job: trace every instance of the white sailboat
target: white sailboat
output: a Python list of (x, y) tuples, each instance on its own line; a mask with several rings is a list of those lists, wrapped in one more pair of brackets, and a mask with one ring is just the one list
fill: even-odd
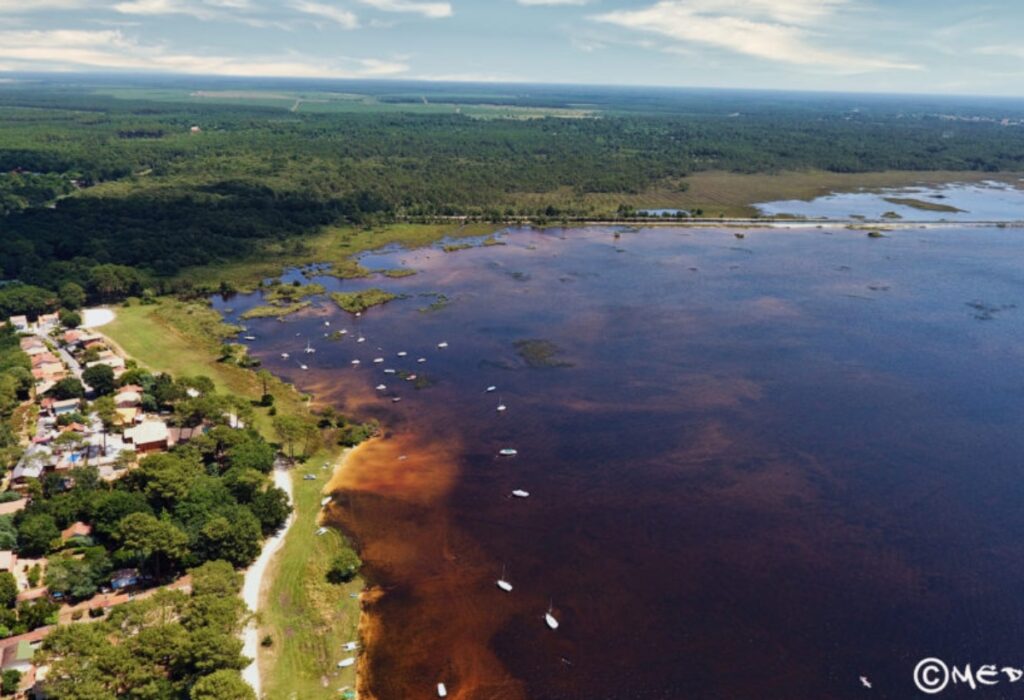
[(281, 358), (286, 360), (290, 358), (290, 357), (289, 353), (285, 352), (281, 353)]
[(495, 391), (496, 391), (497, 387), (492, 385), (487, 387), (486, 390), (487, 393), (491, 393)]
[(507, 411), (507, 407), (499, 398), (499, 403), (496, 410), (500, 413), (503, 412)]
[(506, 568), (503, 564), (503, 568), (501, 578), (496, 581), (496, 585), (502, 590), (506, 592), (512, 592), (513, 588), (512, 584), (506, 579)]
[(366, 341), (365, 337), (364, 337), (360, 336), (362, 337), (357, 338), (357, 342), (359, 343), (363, 343)]
[(427, 362), (427, 359), (422, 357), (417, 359), (417, 362), (422, 364)]
[(353, 366), (357, 366), (361, 364), (360, 360), (356, 359), (354, 360), (352, 360), (351, 363)]
[(444, 349), (449, 347), (449, 344), (446, 342), (441, 342), (436, 346), (440, 349)]
[(310, 342), (307, 338), (307, 343), (305, 348), (304, 351), (306, 354), (313, 354), (317, 351), (312, 347)]
[(381, 384), (376, 387), (377, 392), (378, 391), (386, 391), (387, 389), (386, 385), (382, 384)]
[(545, 621), (548, 627), (553, 630), (557, 630), (559, 626), (558, 620), (554, 617), (552, 613), (553, 609), (553, 605), (549, 601), (549, 606), (548, 610), (545, 615)]
[(530, 494), (529, 492), (521, 489), (517, 489), (512, 492), (513, 497), (525, 499), (525, 498), (529, 498)]
[(499, 455), (509, 457), (518, 455), (518, 450), (511, 448), (504, 448), (499, 451)]
[(405, 351), (401, 351), (397, 353), (398, 358), (399, 357), (405, 357), (409, 354)]
[(380, 364), (384, 363), (384, 358), (380, 357), (378, 358), (376, 358), (373, 360), (374, 364)]

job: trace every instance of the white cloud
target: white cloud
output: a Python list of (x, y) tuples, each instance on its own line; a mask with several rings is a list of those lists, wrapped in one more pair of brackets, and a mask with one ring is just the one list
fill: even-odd
[(835, 22), (834, 12), (845, 4), (845, 0), (662, 0), (640, 10), (619, 10), (591, 17), (596, 21), (659, 36), (688, 45), (698, 44), (766, 60), (827, 69), (841, 73), (855, 73), (879, 70), (920, 68), (914, 65), (872, 56), (858, 55), (840, 50), (820, 48), (812, 41), (827, 21)]
[(24, 13), (43, 10), (60, 9), (77, 9), (90, 7), (88, 0), (35, 0), (31, 1), (21, 0), (0, 0), (0, 13)]
[(339, 25), (347, 29), (355, 29), (360, 25), (357, 16), (350, 11), (331, 5), (319, 2), (314, 2), (307, 0), (299, 0), (291, 5), (293, 8), (303, 13), (326, 19)]
[(448, 2), (424, 2), (420, 0), (356, 0), (359, 2), (379, 10), (390, 12), (417, 13), (429, 18), (443, 18), (452, 16), (453, 12), (452, 5)]
[(1007, 56), (1020, 59), (1024, 59), (1024, 46), (1016, 45), (995, 45), (978, 47), (974, 49), (975, 53), (986, 55), (999, 56)]
[(516, 0), (520, 5), (531, 6), (580, 6), (588, 4), (592, 1), (590, 0)]
[(245, 57), (179, 53), (158, 45), (143, 45), (116, 30), (83, 31), (79, 30), (17, 30), (0, 32), (0, 62), (5, 62), (21, 70), (53, 70), (70, 71), (88, 69), (168, 72), (192, 74), (265, 77), (361, 78), (389, 76), (407, 72), (410, 67), (402, 62), (368, 58), (335, 57), (325, 60), (291, 52), (275, 55)]
[(111, 7), (121, 14), (144, 15), (159, 15), (182, 14), (205, 20), (217, 18), (231, 18), (239, 11), (246, 11), (254, 8), (249, 0), (126, 0), (116, 3)]

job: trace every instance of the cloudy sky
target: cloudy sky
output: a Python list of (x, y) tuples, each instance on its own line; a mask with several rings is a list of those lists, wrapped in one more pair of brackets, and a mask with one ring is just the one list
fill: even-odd
[(974, 3), (957, 0), (0, 0), (0, 70), (123, 70), (226, 75), (461, 80), (777, 88), (1024, 95), (1024, 6), (1017, 0)]

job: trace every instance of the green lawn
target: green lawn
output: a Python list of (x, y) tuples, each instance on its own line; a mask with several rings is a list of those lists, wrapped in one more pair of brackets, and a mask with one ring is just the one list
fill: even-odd
[[(346, 546), (343, 536), (334, 529), (321, 536), (316, 535), (322, 492), (328, 481), (332, 470), (322, 468), (341, 458), (341, 450), (317, 454), (293, 472), (296, 518), (281, 550), (268, 569), (271, 584), (260, 619), (260, 639), (269, 634), (274, 641), (272, 647), (260, 649), (264, 696), (270, 700), (291, 700), (340, 697), (338, 688), (355, 687), (355, 668), (337, 669), (338, 661), (355, 653), (342, 651), (344, 643), (358, 639), (359, 605), (355, 597), (365, 585), (359, 578), (346, 585), (331, 585), (324, 576), (331, 558)], [(316, 474), (316, 481), (303, 480), (303, 474)]]
[(300, 247), (294, 242), (268, 244), (259, 254), (243, 261), (192, 268), (184, 271), (177, 278), (198, 285), (217, 287), (225, 281), (240, 290), (252, 290), (262, 280), (279, 276), (285, 268), (314, 263), (330, 263), (345, 276), (361, 276), (370, 272), (357, 266), (351, 257), (361, 253), (395, 244), (410, 248), (427, 246), (446, 238), (483, 237), (502, 227), (489, 224), (446, 224), (394, 224), (368, 229), (353, 227), (328, 227), (318, 234), (302, 238)]

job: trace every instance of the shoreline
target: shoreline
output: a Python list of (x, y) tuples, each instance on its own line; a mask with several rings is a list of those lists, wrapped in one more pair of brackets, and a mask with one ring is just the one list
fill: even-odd
[(289, 469), (278, 463), (273, 470), (273, 484), (286, 492), (293, 509), (281, 530), (266, 540), (258, 558), (245, 572), (241, 596), (252, 616), (242, 632), (243, 646), (243, 654), (253, 660), (242, 672), (243, 680), (252, 687), (257, 697), (261, 697), (262, 680), (259, 665), (259, 614), (267, 601), (264, 600), (270, 587), (270, 581), (266, 574), (268, 567), (279, 550), (283, 547), (285, 539), (296, 519), (293, 481)]

